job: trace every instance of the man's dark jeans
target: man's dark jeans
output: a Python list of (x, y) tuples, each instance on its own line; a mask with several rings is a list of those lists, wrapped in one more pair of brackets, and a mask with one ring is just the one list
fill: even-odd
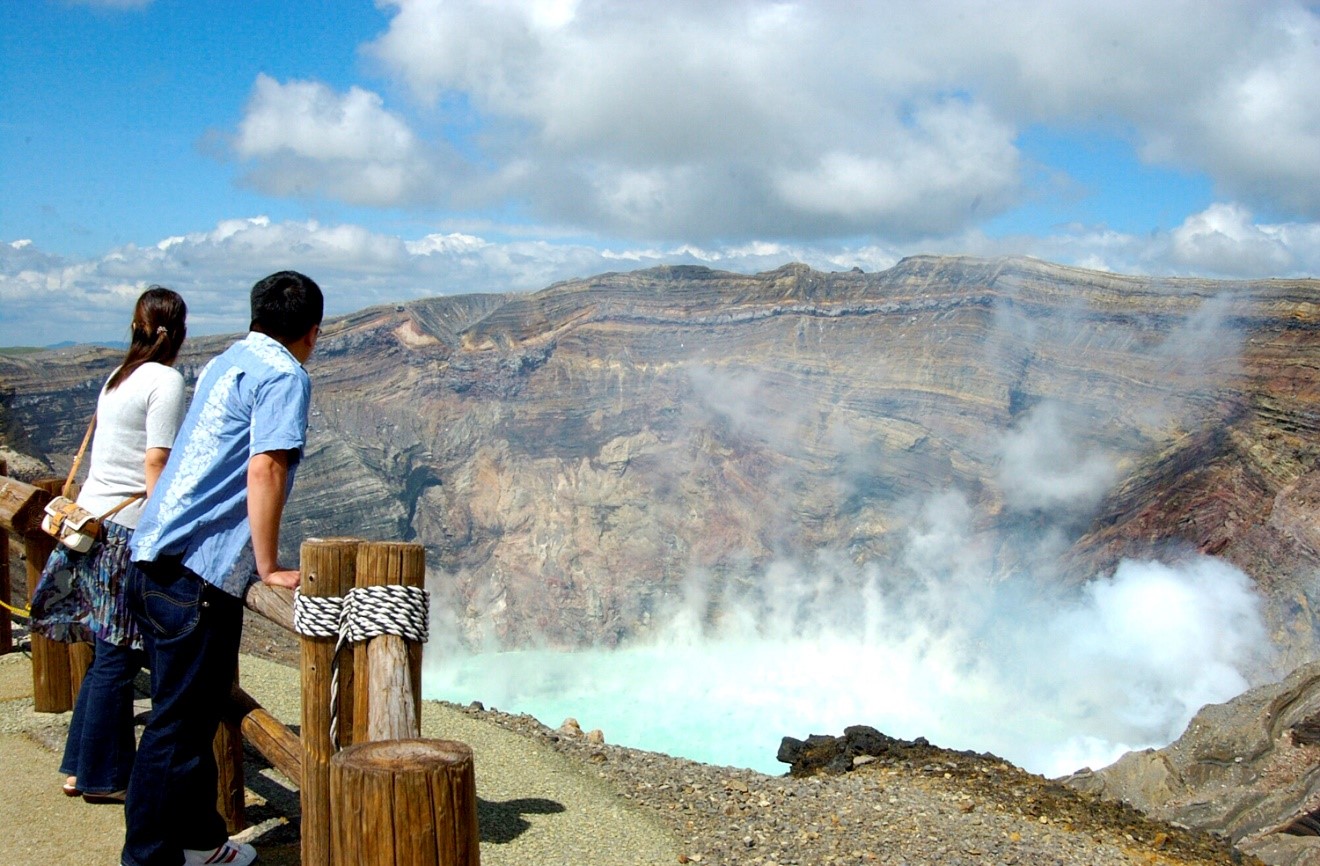
[(134, 680), (142, 664), (142, 653), (127, 646), (120, 646), (96, 639), (94, 659), (81, 684), (70, 725), (60, 772), (77, 778), (79, 788), (85, 793), (106, 794), (124, 790), (127, 786), (134, 761), (135, 740), (133, 718)]
[(177, 561), (130, 565), (128, 595), (130, 608), (143, 636), (151, 675), (152, 711), (140, 742), (128, 790), (125, 812), (126, 834), (122, 858), (124, 866), (178, 866), (183, 860), (182, 849), (209, 849), (223, 844), (229, 834), (217, 809), (217, 771), (211, 745), (235, 678), (243, 610), (242, 601), (212, 586)]

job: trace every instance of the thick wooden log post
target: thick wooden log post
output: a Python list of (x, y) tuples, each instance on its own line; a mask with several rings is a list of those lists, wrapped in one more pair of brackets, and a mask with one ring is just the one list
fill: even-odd
[[(361, 734), (365, 720), (365, 737), (355, 737), (356, 741), (370, 741), (415, 738), (420, 732), (421, 643), (408, 641), (397, 635), (381, 635), (368, 641), (364, 652), (359, 648), (354, 656), (356, 693), (355, 721)], [(415, 543), (369, 542), (361, 545), (358, 552), (357, 586), (401, 585), (422, 587), (425, 577), (425, 556), (423, 546)]]
[[(330, 776), (330, 761), (336, 749), (330, 735), (332, 678), (336, 641), (335, 637), (317, 638), (301, 636), (302, 708), (301, 713), (302, 765), (303, 784), (300, 789), (302, 819), (301, 844), (303, 866), (328, 866), (331, 862)], [(309, 539), (302, 544), (300, 553), (301, 593), (309, 597), (340, 597), (353, 585), (359, 541), (352, 539)], [(345, 863), (339, 866), (356, 866)]]
[[(29, 636), (33, 670), (34, 708), (36, 712), (60, 713), (71, 710), (73, 705), (68, 646), (31, 631)], [(24, 541), (28, 594), (29, 601), (35, 590), (41, 571), (55, 544), (54, 539), (43, 535), (28, 536)]]
[[(4, 605), (12, 605), (13, 601), (10, 567), (9, 531), (0, 525), (0, 602)], [(0, 656), (13, 651), (12, 623), (10, 611), (6, 608), (0, 608)], [(7, 477), (7, 462), (0, 458), (0, 479)]]
[(479, 834), (472, 749), (462, 743), (424, 738), (361, 743), (336, 754), (331, 764), (332, 815), (335, 825), (335, 862), (360, 866), (479, 866)]
[[(223, 717), (218, 726), (213, 742), (213, 749), (217, 770), (217, 792), (216, 807), (225, 822), (228, 834), (232, 835), (246, 828), (244, 761), (242, 735), (239, 722), (229, 717)], [(240, 691), (237, 674), (231, 691)]]
[[(29, 552), (26, 547), (26, 539), (35, 534), (45, 536), (40, 527), (44, 507), (51, 497), (47, 491), (8, 477), (0, 477), (0, 535), (4, 536), (7, 544), (10, 532), (23, 544), (25, 557)], [(9, 574), (4, 584), (7, 602), (17, 607), (23, 606), (27, 596), (17, 597), (11, 591), (16, 575)], [(34, 694), (38, 674), (34, 664)], [(9, 563), (8, 551), (3, 561), (7, 570)], [(7, 649), (12, 649), (12, 631), (8, 631), (11, 639)], [(5, 624), (9, 628), (8, 614), (6, 611)]]
[[(40, 487), (5, 477), (0, 479), (0, 529), (16, 534), (22, 541), (27, 568), (27, 595), (19, 602), (25, 602), (30, 596), (40, 571), (55, 542), (40, 529), (44, 506), (51, 500), (51, 492)], [(51, 651), (58, 651), (63, 645), (51, 642), (38, 635), (32, 635), (34, 709), (40, 712), (62, 712), (71, 708), (67, 651), (60, 652), (57, 667), (50, 664)]]
[[(64, 483), (59, 479), (43, 479), (31, 485), (6, 477), (0, 468), (0, 600), (14, 605), (10, 570), (9, 532), (17, 534), (22, 540), (26, 565), (27, 589), (25, 600), (30, 602), (42, 569), (56, 542), (40, 528), (44, 507)], [(83, 676), (92, 659), (91, 644), (67, 644), (51, 641), (38, 634), (30, 633), (30, 643), (33, 660), (34, 710), (41, 712), (63, 712), (72, 708)], [(0, 655), (12, 650), (12, 630), (7, 611), (0, 626)]]
[[(71, 681), (68, 645), (50, 639), (31, 631), (30, 642), (33, 669), (34, 711), (56, 713), (70, 711), (73, 707), (73, 685)], [(34, 595), (41, 572), (56, 543), (54, 539), (40, 529), (39, 516), (36, 531), (27, 533), (24, 537), (27, 583), (27, 597), (29, 602)], [(57, 492), (62, 485), (62, 479), (41, 479), (32, 485), (48, 493)]]
[(9, 533), (0, 527), (0, 600), (5, 606), (0, 612), (0, 656), (14, 651), (13, 630), (10, 607), (14, 606), (14, 601), (10, 568), (10, 556)]

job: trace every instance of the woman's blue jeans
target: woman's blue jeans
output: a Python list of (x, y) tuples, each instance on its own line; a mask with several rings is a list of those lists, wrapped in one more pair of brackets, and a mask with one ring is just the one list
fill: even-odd
[(65, 775), (77, 777), (78, 786), (84, 793), (105, 794), (126, 790), (134, 762), (135, 744), (133, 717), (134, 680), (141, 667), (142, 653), (127, 646), (119, 646), (97, 639), (94, 644), (94, 658), (83, 679), (72, 716), (60, 770)]
[(128, 790), (125, 811), (126, 834), (122, 858), (124, 866), (178, 866), (183, 860), (182, 850), (218, 848), (228, 838), (225, 822), (217, 810), (217, 772), (212, 743), (235, 678), (243, 611), (242, 601), (214, 587), (176, 561), (149, 563), (150, 577), (136, 563), (128, 568), (128, 604), (143, 636), (152, 686), (152, 711), (140, 742)]

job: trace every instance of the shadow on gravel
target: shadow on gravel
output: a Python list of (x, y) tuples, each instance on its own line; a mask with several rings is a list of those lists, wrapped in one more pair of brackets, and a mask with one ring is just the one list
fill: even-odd
[(566, 809), (562, 803), (542, 798), (529, 798), (498, 802), (488, 801), (478, 797), (477, 808), (481, 842), (485, 843), (502, 844), (511, 842), (532, 826), (521, 816), (529, 814), (540, 815), (563, 813)]

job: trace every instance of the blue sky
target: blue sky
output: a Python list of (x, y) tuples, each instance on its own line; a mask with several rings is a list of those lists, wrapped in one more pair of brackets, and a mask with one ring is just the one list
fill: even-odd
[(797, 260), (825, 270), (879, 270), (916, 253), (1015, 254), (1122, 272), (1226, 277), (1311, 276), (1320, 270), (1320, 15), (1311, 4), (1273, 0), (1126, 2), (935, 0), (908, 2), (444, 2), (440, 0), (247, 0), (32, 0), (8, 5), (0, 55), (0, 345), (123, 339), (133, 298), (149, 283), (172, 285), (189, 300), (193, 333), (236, 332), (246, 326), (246, 288), (270, 270), (294, 266), (323, 283), (332, 313), (436, 294), (539, 289), (559, 279), (676, 261), (754, 273)]

